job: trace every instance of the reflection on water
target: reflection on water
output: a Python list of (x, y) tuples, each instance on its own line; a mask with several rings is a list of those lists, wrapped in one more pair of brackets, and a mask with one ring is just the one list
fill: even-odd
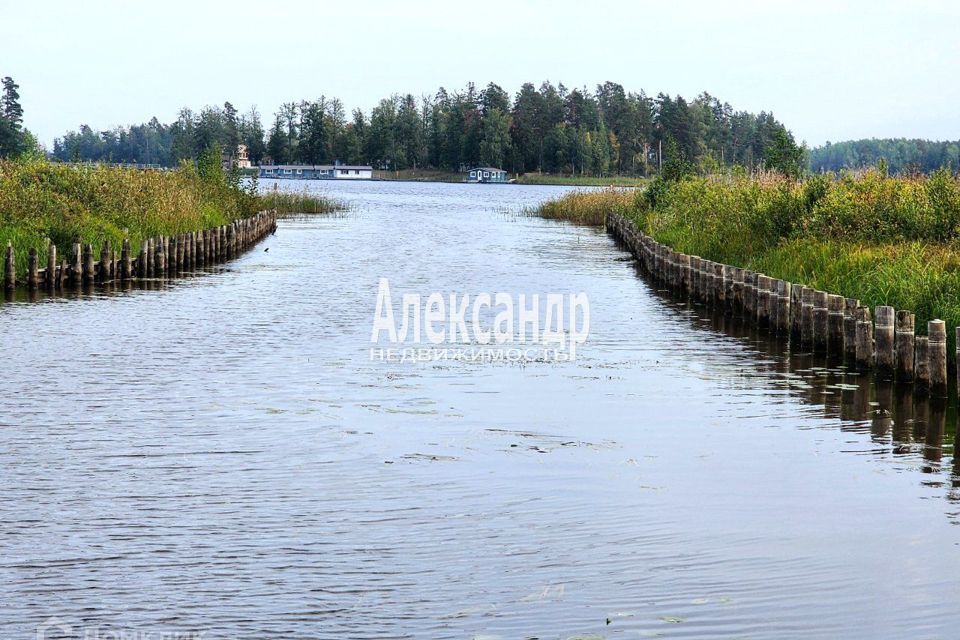
[[(566, 637), (935, 637), (951, 636), (960, 616), (953, 600), (959, 581), (955, 401), (930, 405), (812, 354), (791, 354), (771, 337), (656, 290), (603, 232), (504, 213), (563, 192), (558, 188), (388, 183), (317, 184), (353, 206), (348, 215), (283, 221), (275, 237), (223, 268), (152, 290), (82, 296), (63, 304), (0, 304), (0, 332), (7, 371), (0, 425), (0, 625), (8, 638), (35, 637), (35, 626), (53, 615), (78, 627), (151, 633), (202, 630), (205, 638)], [(592, 333), (573, 364), (371, 363), (367, 350), (379, 277), (388, 276), (395, 292), (588, 292)]]

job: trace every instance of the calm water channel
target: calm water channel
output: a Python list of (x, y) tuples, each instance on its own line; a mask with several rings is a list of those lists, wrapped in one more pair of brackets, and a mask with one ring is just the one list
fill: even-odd
[[(518, 209), (564, 192), (556, 187), (327, 182), (310, 185), (351, 204), (347, 215), (284, 221), (265, 244), (224, 267), (161, 288), (0, 306), (3, 374), (0, 435), (0, 637), (30, 639), (51, 616), (71, 634), (53, 628), (45, 637), (158, 638), (193, 631), (205, 638), (567, 638), (571, 637), (760, 638), (948, 638), (960, 627), (960, 504), (952, 453), (956, 416), (952, 407), (912, 405), (911, 398), (782, 349), (768, 339), (657, 291), (604, 232), (515, 215)], [(395, 363), (369, 360), (370, 335), (379, 277), (397, 291), (535, 293), (585, 291), (591, 303), (590, 337), (573, 363)]]

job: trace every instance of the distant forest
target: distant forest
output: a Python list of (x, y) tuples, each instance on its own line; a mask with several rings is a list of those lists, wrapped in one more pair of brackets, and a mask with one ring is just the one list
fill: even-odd
[(358, 108), (349, 114), (339, 98), (284, 103), (266, 128), (255, 107), (241, 114), (229, 101), (221, 107), (206, 107), (198, 112), (183, 108), (173, 123), (165, 124), (154, 118), (147, 123), (98, 132), (85, 125), (54, 141), (53, 156), (63, 161), (96, 161), (153, 163), (168, 166), (196, 158), (213, 145), (233, 150), (239, 142), (247, 146), (252, 162), (323, 164), (337, 160), (352, 164), (368, 164), (380, 169), (426, 168), (455, 171), (467, 166), (490, 165), (521, 173), (537, 171), (589, 175), (649, 175), (657, 172), (661, 160), (703, 170), (736, 164), (751, 168), (766, 167), (797, 173), (806, 166), (805, 150), (799, 147), (790, 132), (769, 113), (739, 112), (705, 92), (690, 102), (679, 96), (627, 92), (621, 85), (607, 81), (593, 92), (545, 82), (538, 88), (528, 83), (513, 97), (495, 83), (479, 89), (471, 83), (462, 91), (439, 90), (434, 96), (395, 95), (382, 100), (367, 114)]
[(866, 139), (833, 143), (828, 142), (823, 146), (815, 148), (810, 152), (811, 168), (814, 172), (835, 172), (844, 169), (854, 169), (877, 166), (882, 159), (891, 173), (917, 172), (929, 173), (945, 166), (955, 171), (960, 167), (960, 141), (933, 141), (918, 139), (901, 139)]

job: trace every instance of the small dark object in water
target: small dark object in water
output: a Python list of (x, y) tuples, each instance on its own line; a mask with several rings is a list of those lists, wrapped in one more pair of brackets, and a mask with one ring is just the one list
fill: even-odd
[(264, 252), (268, 252), (269, 251), (269, 247), (268, 247), (264, 249)]

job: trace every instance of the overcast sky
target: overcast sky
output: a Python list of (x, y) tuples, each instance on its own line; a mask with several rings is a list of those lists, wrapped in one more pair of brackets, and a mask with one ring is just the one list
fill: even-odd
[(280, 102), (325, 96), (342, 98), (347, 107), (368, 110), (381, 98), (393, 93), (433, 94), (440, 85), (454, 90), (473, 80), (480, 87), (493, 80), (514, 94), (523, 82), (561, 81), (568, 87), (593, 87), (609, 79), (629, 90), (678, 94), (691, 98), (705, 90), (738, 109), (771, 111), (800, 139), (812, 144), (861, 137), (960, 139), (960, 4), (954, 0), (806, 0), (795, 2), (662, 0), (658, 2), (564, 1), (434, 1), (212, 2), (172, 0), (148, 3), (126, 1), (4, 2), (0, 60), (0, 76), (11, 75), (20, 84), (26, 124), (45, 144), (85, 122), (96, 129), (147, 121), (152, 116), (169, 123), (181, 106), (200, 107), (229, 100), (242, 112), (255, 103), (268, 123)]

